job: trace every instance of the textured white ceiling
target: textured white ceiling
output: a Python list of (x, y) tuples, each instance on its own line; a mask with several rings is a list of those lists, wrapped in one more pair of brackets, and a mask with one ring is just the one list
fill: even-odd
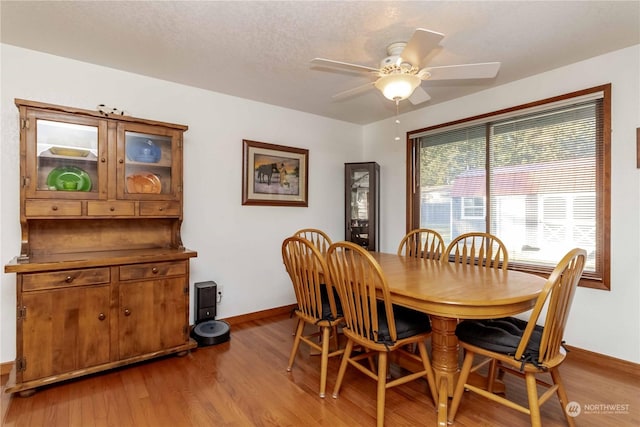
[[(103, 1), (2, 1), (0, 5), (1, 23), (1, 42), (254, 100), (360, 124), (372, 122), (395, 115), (395, 105), (375, 90), (340, 101), (332, 100), (331, 95), (366, 83), (373, 78), (364, 74), (313, 69), (308, 62), (316, 56), (375, 67), (386, 54), (386, 46), (391, 42), (408, 40), (416, 28), (426, 28), (446, 34), (440, 48), (429, 62), (430, 66), (497, 61), (503, 63), (498, 76), (490, 81), (452, 81), (424, 82), (423, 86), (433, 99), (419, 107), (431, 105), (625, 47), (640, 43), (640, 1), (405, 1), (401, 2), (357, 1), (127, 1), (123, 2)], [(416, 108), (404, 100), (399, 110), (405, 112)]]

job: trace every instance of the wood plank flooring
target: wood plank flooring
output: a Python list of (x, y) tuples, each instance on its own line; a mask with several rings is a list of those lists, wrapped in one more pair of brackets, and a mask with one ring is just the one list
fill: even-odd
[[(292, 372), (286, 371), (295, 320), (284, 314), (232, 325), (231, 340), (226, 343), (197, 349), (183, 357), (171, 356), (40, 389), (32, 397), (3, 399), (4, 426), (18, 427), (95, 426), (175, 427), (188, 426), (375, 426), (375, 383), (354, 369), (348, 369), (339, 398), (334, 400), (331, 395), (339, 363), (338, 359), (330, 359), (327, 398), (319, 399), (319, 357), (310, 355), (307, 347), (302, 345)], [(640, 426), (640, 374), (634, 375), (571, 357), (571, 352), (561, 370), (570, 399), (589, 409), (576, 417), (577, 426)], [(436, 413), (425, 381), (416, 381), (387, 391), (385, 426), (436, 426)], [(454, 425), (464, 427), (492, 426), (523, 426), (529, 424), (527, 416), (466, 392)], [(559, 401), (554, 397), (542, 407), (543, 426), (565, 426)], [(523, 400), (527, 397), (520, 379), (507, 375), (505, 381), (509, 396)], [(619, 405), (617, 414), (612, 408), (601, 405)]]

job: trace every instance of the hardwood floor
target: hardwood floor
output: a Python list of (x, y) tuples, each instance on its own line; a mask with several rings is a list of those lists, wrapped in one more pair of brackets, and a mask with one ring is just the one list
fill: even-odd
[[(4, 426), (80, 426), (150, 426), (375, 426), (375, 382), (352, 368), (347, 370), (339, 398), (334, 400), (331, 395), (339, 363), (338, 359), (330, 359), (327, 398), (318, 398), (320, 358), (311, 355), (304, 345), (290, 374), (286, 370), (295, 320), (284, 314), (233, 325), (230, 342), (197, 349), (183, 357), (171, 356), (39, 389), (32, 397), (3, 399)], [(575, 418), (577, 426), (640, 426), (640, 373), (631, 374), (587, 361), (570, 355), (561, 370), (570, 399), (582, 405), (582, 413)], [(387, 426), (436, 425), (436, 413), (425, 381), (416, 381), (387, 391), (385, 422)], [(466, 392), (454, 426), (519, 426), (529, 424), (527, 416)], [(542, 409), (543, 426), (565, 426), (559, 401), (554, 396)], [(526, 400), (524, 386), (518, 378), (505, 376), (507, 394)], [(618, 405), (619, 413), (606, 413), (615, 409), (604, 405)]]

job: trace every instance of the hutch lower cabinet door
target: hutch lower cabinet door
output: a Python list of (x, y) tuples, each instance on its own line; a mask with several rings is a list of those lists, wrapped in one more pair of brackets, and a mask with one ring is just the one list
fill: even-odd
[(110, 288), (108, 284), (101, 284), (50, 290), (36, 290), (22, 293), (21, 313), (22, 357), (19, 361), (23, 381), (31, 381), (110, 362), (110, 324), (109, 320)]
[(189, 286), (184, 279), (179, 277), (154, 280), (133, 281), (120, 283), (119, 288), (119, 358), (127, 358), (160, 350), (167, 347), (179, 346), (188, 340), (188, 294), (185, 294), (185, 286)]

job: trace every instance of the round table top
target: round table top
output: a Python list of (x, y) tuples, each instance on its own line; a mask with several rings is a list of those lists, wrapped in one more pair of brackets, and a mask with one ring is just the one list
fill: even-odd
[(393, 254), (371, 252), (372, 256), (378, 261), (386, 277), (391, 294), (394, 303), (420, 310), (436, 316), (460, 318), (494, 318), (517, 314), (531, 309), (546, 281), (545, 277), (523, 272), (488, 268), (406, 257)]

